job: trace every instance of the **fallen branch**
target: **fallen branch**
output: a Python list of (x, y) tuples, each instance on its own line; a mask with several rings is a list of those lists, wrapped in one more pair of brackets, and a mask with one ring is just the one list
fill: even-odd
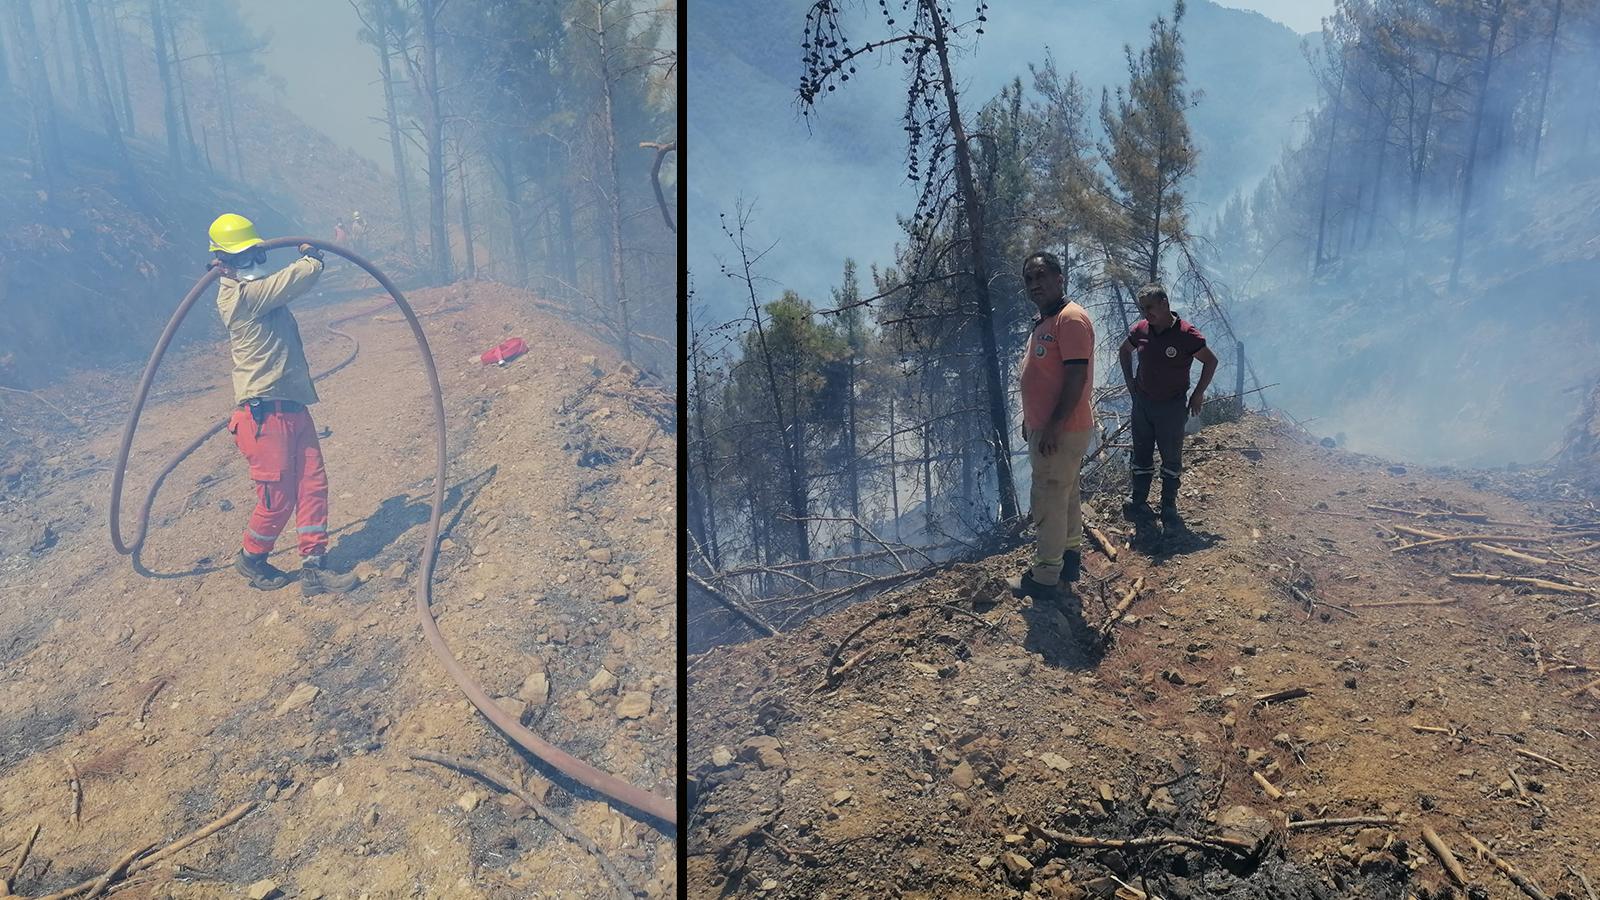
[(1294, 830), (1325, 827), (1334, 827), (1384, 825), (1395, 825), (1400, 824), (1392, 819), (1381, 817), (1348, 817), (1346, 818), (1335, 818), (1289, 821), (1286, 826), (1288, 830)]
[(769, 636), (775, 636), (780, 633), (777, 628), (767, 622), (764, 618), (744, 604), (723, 594), (694, 572), (688, 572), (687, 579), (700, 588), (720, 604), (740, 618)]
[(1408, 544), (1404, 544), (1391, 548), (1390, 553), (1396, 553), (1453, 543), (1484, 541), (1497, 541), (1503, 543), (1538, 544), (1548, 543), (1548, 539), (1507, 535), (1448, 535), (1426, 539)]
[(1359, 618), (1359, 614), (1348, 608), (1328, 602), (1312, 595), (1301, 588), (1287, 581), (1279, 580), (1279, 585), (1287, 590), (1306, 606), (1308, 617), (1314, 610), (1316, 606), (1320, 605), (1343, 612), (1350, 616)]
[(1593, 596), (1600, 595), (1600, 590), (1586, 587), (1566, 584), (1536, 577), (1500, 575), (1481, 573), (1452, 573), (1448, 576), (1454, 580), (1493, 584), (1525, 585), (1552, 592)]
[(1567, 697), (1574, 698), (1588, 691), (1595, 689), (1600, 688), (1600, 677), (1578, 688), (1568, 692)]
[(1426, 599), (1382, 601), (1352, 604), (1356, 608), (1376, 608), (1410, 606), (1436, 606), (1453, 604), (1458, 602), (1459, 598), (1446, 598), (1444, 599)]
[(1524, 748), (1514, 748), (1513, 752), (1528, 759), (1553, 766), (1563, 771), (1569, 772), (1573, 771), (1570, 767), (1556, 760)]
[(81, 779), (76, 766), (71, 760), (67, 760), (66, 764), (68, 771), (68, 784), (71, 794), (70, 821), (76, 828), (81, 822), (81, 812), (83, 796)]
[(1111, 561), (1115, 562), (1119, 551), (1112, 542), (1098, 527), (1086, 525), (1084, 529), (1086, 533), (1095, 544), (1098, 550)]
[(1522, 553), (1510, 549), (1498, 547), (1487, 543), (1475, 542), (1470, 545), (1475, 549), (1522, 562), (1532, 565), (1543, 566), (1551, 564), (1551, 560)]
[(1259, 771), (1252, 771), (1252, 776), (1265, 793), (1270, 799), (1275, 801), (1283, 799), (1284, 795), (1282, 791), (1275, 786)]
[(12, 865), (6, 879), (0, 881), (0, 896), (9, 895), (11, 884), (17, 881), (40, 831), (40, 826), (36, 823), (23, 843), (15, 861)]
[(1139, 576), (1128, 591), (1111, 611), (1106, 621), (1099, 628), (1102, 641), (1109, 640), (1116, 624), (1122, 619), (1137, 597), (1142, 588), (1144, 581), (1144, 576)]
[(46, 399), (38, 393), (29, 390), (0, 386), (0, 391), (27, 396), (48, 407), (71, 425), (77, 431), (84, 431), (86, 426), (54, 403)]
[(155, 844), (146, 844), (130, 851), (123, 856), (95, 881), (85, 896), (88, 900), (102, 896), (113, 881), (121, 877), (134, 860), (156, 846)]
[(1467, 880), (1464, 870), (1456, 857), (1450, 848), (1430, 825), (1424, 823), (1421, 827), (1422, 838), (1429, 848), (1439, 860), (1454, 881), (1461, 887), (1465, 888)]
[(1248, 855), (1256, 849), (1256, 845), (1246, 841), (1218, 836), (1193, 837), (1171, 833), (1126, 839), (1115, 839), (1070, 835), (1037, 825), (1028, 825), (1031, 830), (1056, 843), (1069, 846), (1095, 848), (1134, 849), (1173, 845), (1179, 845), (1201, 850), (1223, 850)]
[(1450, 511), (1417, 511), (1401, 509), (1377, 504), (1367, 504), (1367, 508), (1374, 511), (1402, 515), (1421, 520), (1456, 519), (1467, 521), (1481, 522), (1488, 519), (1488, 513), (1465, 513)]
[(639, 466), (650, 446), (651, 442), (660, 429), (659, 423), (652, 423), (651, 429), (648, 433), (638, 449), (634, 454), (631, 460), (632, 465)]
[(1252, 701), (1259, 705), (1265, 705), (1276, 702), (1281, 702), (1310, 696), (1311, 692), (1307, 689), (1302, 687), (1296, 687), (1255, 695)]
[(1549, 900), (1548, 896), (1541, 891), (1533, 882), (1519, 872), (1516, 868), (1496, 854), (1470, 833), (1462, 831), (1463, 835), (1479, 854), (1487, 858), (1504, 874), (1526, 894), (1535, 900)]
[(141, 724), (145, 722), (151, 705), (155, 698), (166, 685), (166, 679), (162, 678), (158, 678), (152, 686), (144, 698), (141, 704), (137, 720)]
[[(210, 823), (154, 853), (137, 859), (127, 866), (125, 874), (132, 875), (168, 858), (196, 843), (237, 822), (255, 808), (256, 801), (247, 801)], [(34, 900), (66, 900), (92, 889), (97, 879), (91, 879), (52, 894), (37, 898)]]
[(1585, 874), (1568, 863), (1564, 865), (1570, 873), (1581, 883), (1589, 900), (1600, 900), (1597, 896), (1593, 887)]
[(414, 751), (409, 754), (413, 759), (429, 762), (452, 769), (475, 778), (514, 796), (527, 805), (559, 832), (593, 856), (602, 871), (611, 882), (621, 900), (633, 900), (635, 894), (627, 885), (621, 874), (598, 845), (568, 821), (551, 810), (509, 776), (481, 766), (443, 755), (422, 751)]
[(928, 603), (915, 605), (902, 604), (880, 611), (846, 635), (831, 654), (826, 667), (823, 690), (831, 689), (843, 674), (857, 665), (865, 656), (865, 650), (844, 666), (839, 666), (838, 662), (844, 650), (850, 642), (876, 623), (892, 618), (908, 616), (913, 611), (933, 608), (965, 616), (992, 630), (996, 628), (995, 624), (970, 611), (943, 603)]

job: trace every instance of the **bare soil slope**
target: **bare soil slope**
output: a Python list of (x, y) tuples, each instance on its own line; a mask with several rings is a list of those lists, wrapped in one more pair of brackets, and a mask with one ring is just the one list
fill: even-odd
[[(1012, 598), (999, 579), (1021, 569), (1024, 551), (988, 559), (783, 635), (709, 653), (691, 663), (688, 768), (697, 782), (690, 820), (689, 895), (1142, 898), (1523, 897), (1522, 890), (1471, 849), (1470, 834), (1551, 896), (1589, 897), (1574, 871), (1600, 880), (1600, 692), (1587, 687), (1600, 673), (1600, 590), (1454, 581), (1449, 573), (1501, 573), (1600, 586), (1595, 537), (1561, 524), (1600, 520), (1590, 505), (1558, 498), (1536, 477), (1424, 472), (1324, 447), (1271, 420), (1253, 416), (1195, 434), (1183, 495), (1190, 535), (1139, 534), (1111, 514), (1098, 517), (1120, 554), (1089, 553), (1079, 599), (1056, 605)], [(1468, 886), (1455, 885), (1420, 836), (1429, 826), (1458, 857)], [(1394, 553), (1398, 544), (1427, 539), (1402, 527), (1437, 534), (1509, 534), (1503, 543), (1444, 542)], [(882, 610), (907, 607), (850, 638), (831, 689), (824, 676), (838, 645)], [(1103, 654), (1096, 629), (1140, 585)], [(1289, 822), (1363, 816), (1388, 824), (1286, 826)], [(1172, 834), (1250, 847), (1165, 842)], [(1104, 843), (1150, 837), (1146, 846)]]
[[(224, 433), (196, 453), (167, 482), (143, 560), (148, 577), (111, 549), (105, 526), (110, 465), (135, 372), (88, 372), (45, 396), (96, 425), (77, 437), (42, 410), (24, 463), (0, 494), (0, 862), (18, 895), (39, 895), (96, 876), (129, 849), (171, 841), (250, 799), (259, 805), (234, 826), (133, 877), (119, 897), (235, 897), (265, 878), (288, 898), (592, 896), (607, 889), (595, 857), (527, 809), (456, 772), (409, 758), (414, 750), (441, 753), (513, 772), (609, 858), (631, 890), (660, 897), (676, 890), (673, 838), (620, 814), (598, 797), (532, 766), (472, 711), (427, 648), (413, 613), (414, 569), (429, 509), (434, 436), (424, 380), (407, 327), (392, 309), (343, 326), (362, 341), (360, 357), (319, 386), (324, 401), (314, 409), (332, 477), (333, 560), (373, 576), (351, 597), (303, 601), (297, 585), (267, 594), (246, 589), (228, 567), (254, 496), (244, 465)], [(470, 672), (554, 743), (645, 788), (671, 796), (675, 779), (674, 445), (672, 397), (630, 375), (607, 346), (543, 311), (534, 296), (495, 285), (471, 284), (414, 293), (445, 385), (451, 453), (445, 531), (434, 596), (443, 633)], [(224, 347), (169, 361), (139, 432), (124, 510), (136, 506), (155, 469), (232, 405)], [(340, 358), (348, 346), (319, 324), (385, 301), (380, 294), (300, 312), (314, 368)], [(524, 336), (532, 350), (504, 368), (482, 368), (476, 355), (511, 335)], [(20, 874), (8, 869), (35, 824), (42, 830)], [(275, 562), (294, 570), (292, 540), (283, 540)]]

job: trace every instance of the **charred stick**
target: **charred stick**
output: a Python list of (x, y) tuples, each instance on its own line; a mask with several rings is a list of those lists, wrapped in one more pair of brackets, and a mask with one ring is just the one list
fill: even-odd
[(1464, 870), (1452, 850), (1429, 824), (1423, 824), (1420, 829), (1424, 842), (1435, 855), (1458, 886), (1465, 887), (1467, 880)]
[(600, 847), (591, 839), (563, 817), (553, 811), (518, 784), (515, 779), (486, 767), (431, 752), (415, 751), (410, 754), (411, 758), (449, 768), (475, 778), (514, 796), (526, 804), (564, 836), (578, 845), (593, 857), (622, 900), (632, 900), (634, 893), (627, 885), (621, 874)]
[(85, 897), (89, 900), (102, 896), (113, 881), (121, 877), (134, 860), (154, 847), (156, 844), (146, 844), (130, 851), (120, 858), (103, 874), (93, 883)]
[(1395, 820), (1383, 817), (1346, 817), (1344, 818), (1333, 818), (1289, 821), (1286, 826), (1288, 830), (1294, 830), (1327, 827), (1336, 827), (1382, 825), (1394, 825), (1398, 824)]
[[(256, 801), (246, 801), (210, 823), (150, 855), (136, 858), (126, 868), (126, 874), (130, 875), (150, 867), (163, 860), (237, 822), (256, 807)], [(34, 900), (67, 900), (92, 889), (97, 879), (91, 879), (52, 894), (37, 898)]]
[(1516, 868), (1496, 854), (1470, 833), (1463, 831), (1463, 835), (1478, 853), (1487, 858), (1504, 874), (1526, 894), (1535, 900), (1549, 900), (1548, 896), (1541, 891), (1530, 879), (1520, 873)]

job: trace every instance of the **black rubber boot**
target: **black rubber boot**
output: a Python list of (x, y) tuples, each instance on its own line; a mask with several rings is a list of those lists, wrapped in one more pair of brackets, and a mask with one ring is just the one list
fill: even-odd
[(1178, 511), (1176, 503), (1179, 485), (1179, 478), (1163, 477), (1161, 489), (1160, 514), (1163, 525), (1169, 528), (1181, 527), (1183, 523)]
[(1134, 474), (1131, 478), (1130, 496), (1123, 505), (1124, 514), (1130, 518), (1148, 513), (1148, 497), (1153, 478), (1152, 474)]
[(234, 563), (235, 570), (247, 580), (251, 587), (261, 590), (276, 590), (286, 585), (289, 580), (288, 575), (267, 562), (267, 553), (253, 554), (247, 553), (241, 548), (236, 556)]
[(1031, 596), (1037, 601), (1054, 599), (1059, 596), (1059, 587), (1055, 585), (1045, 585), (1035, 581), (1030, 568), (1020, 576), (1013, 576), (1007, 579), (1007, 583), (1013, 595), (1019, 598), (1026, 596)]
[(1077, 549), (1067, 549), (1064, 554), (1063, 568), (1061, 576), (1061, 580), (1066, 583), (1073, 583), (1079, 580), (1081, 573), (1081, 551)]
[(358, 577), (349, 573), (336, 573), (326, 568), (324, 558), (320, 556), (308, 556), (303, 558), (300, 579), (303, 596), (312, 596), (328, 593), (342, 594), (351, 591), (362, 583)]

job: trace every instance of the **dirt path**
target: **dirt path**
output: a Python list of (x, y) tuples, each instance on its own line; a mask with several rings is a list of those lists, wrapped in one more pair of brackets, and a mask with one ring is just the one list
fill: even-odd
[[(1537, 528), (1446, 519), (1412, 520), (1368, 506), (1482, 512), (1495, 521), (1552, 525), (1589, 511), (1573, 502), (1509, 499), (1506, 484), (1531, 497), (1553, 495), (1529, 479), (1420, 472), (1322, 447), (1257, 416), (1204, 430), (1190, 446), (1261, 449), (1193, 453), (1183, 493), (1192, 535), (1184, 539), (1124, 533), (1120, 518), (1103, 516), (1122, 548), (1117, 562), (1090, 553), (1080, 608), (1013, 600), (998, 579), (1021, 568), (1022, 551), (962, 568), (909, 591), (816, 621), (788, 635), (715, 651), (691, 667), (688, 769), (700, 781), (690, 823), (689, 895), (976, 897), (1272, 897), (1460, 897), (1420, 834), (1428, 824), (1453, 848), (1477, 897), (1525, 896), (1468, 844), (1471, 833), (1553, 896), (1586, 897), (1568, 865), (1600, 878), (1600, 693), (1578, 690), (1600, 674), (1600, 609), (1575, 610), (1600, 598), (1450, 580), (1450, 571), (1546, 575), (1600, 585), (1600, 561), (1586, 539)], [(1545, 543), (1504, 545), (1554, 562), (1542, 567), (1458, 543), (1396, 553), (1395, 524), (1451, 534), (1507, 533), (1545, 538), (1574, 559), (1567, 564)], [(842, 656), (867, 654), (827, 691), (823, 669), (837, 642), (887, 604), (941, 602), (977, 611), (992, 627), (932, 609), (872, 626)], [(1207, 848), (1094, 848), (1069, 845), (1061, 835), (1117, 839), (1171, 833), (1264, 842), (1253, 858)], [(1089, 632), (1140, 577), (1144, 586), (1104, 656)], [(1390, 818), (1392, 825), (1284, 829), (1287, 819)], [(1254, 698), (1291, 688), (1308, 692), (1276, 703)], [(1327, 603), (1310, 609), (1285, 584)], [(1255, 773), (1284, 796), (1271, 800)], [(1368, 603), (1451, 603), (1368, 607)]]
[[(528, 788), (602, 848), (633, 890), (659, 897), (676, 890), (673, 838), (618, 814), (593, 794), (535, 771), (469, 707), (424, 644), (413, 612), (414, 568), (428, 511), (434, 440), (425, 384), (405, 324), (392, 312), (345, 325), (363, 344), (358, 360), (318, 386), (324, 401), (315, 408), (332, 483), (332, 560), (369, 567), (376, 576), (346, 599), (303, 601), (295, 584), (271, 594), (246, 590), (228, 567), (254, 494), (227, 435), (212, 440), (173, 474), (156, 506), (143, 577), (111, 549), (104, 525), (109, 472), (131, 381), (85, 375), (74, 387), (105, 399), (107, 425), (36, 464), (3, 501), (7, 524), (0, 547), (0, 854), (6, 867), (33, 824), (43, 828), (28, 864), (12, 882), (18, 894), (42, 894), (99, 874), (127, 849), (173, 839), (251, 798), (261, 805), (231, 829), (138, 876), (121, 897), (234, 897), (267, 878), (288, 898), (589, 896), (606, 881), (594, 858), (527, 809), (450, 770), (408, 759), (412, 751), (433, 751), (524, 774)], [(441, 629), (470, 672), (554, 743), (645, 788), (670, 796), (676, 763), (674, 489), (672, 398), (619, 372), (617, 354), (577, 329), (537, 310), (529, 294), (476, 283), (410, 295), (426, 326), (445, 389), (451, 453), (445, 531), (434, 596)], [(222, 349), (173, 361), (155, 390), (174, 398), (150, 409), (139, 431), (124, 509), (137, 505), (153, 471), (230, 405), (227, 381)], [(368, 296), (301, 314), (314, 368), (339, 358), (347, 345), (319, 325), (382, 299)], [(511, 335), (525, 337), (531, 352), (504, 368), (482, 368), (476, 354)], [(75, 767), (82, 792), (80, 822), (72, 823), (69, 772)], [(295, 569), (293, 542), (280, 541), (277, 564)]]

